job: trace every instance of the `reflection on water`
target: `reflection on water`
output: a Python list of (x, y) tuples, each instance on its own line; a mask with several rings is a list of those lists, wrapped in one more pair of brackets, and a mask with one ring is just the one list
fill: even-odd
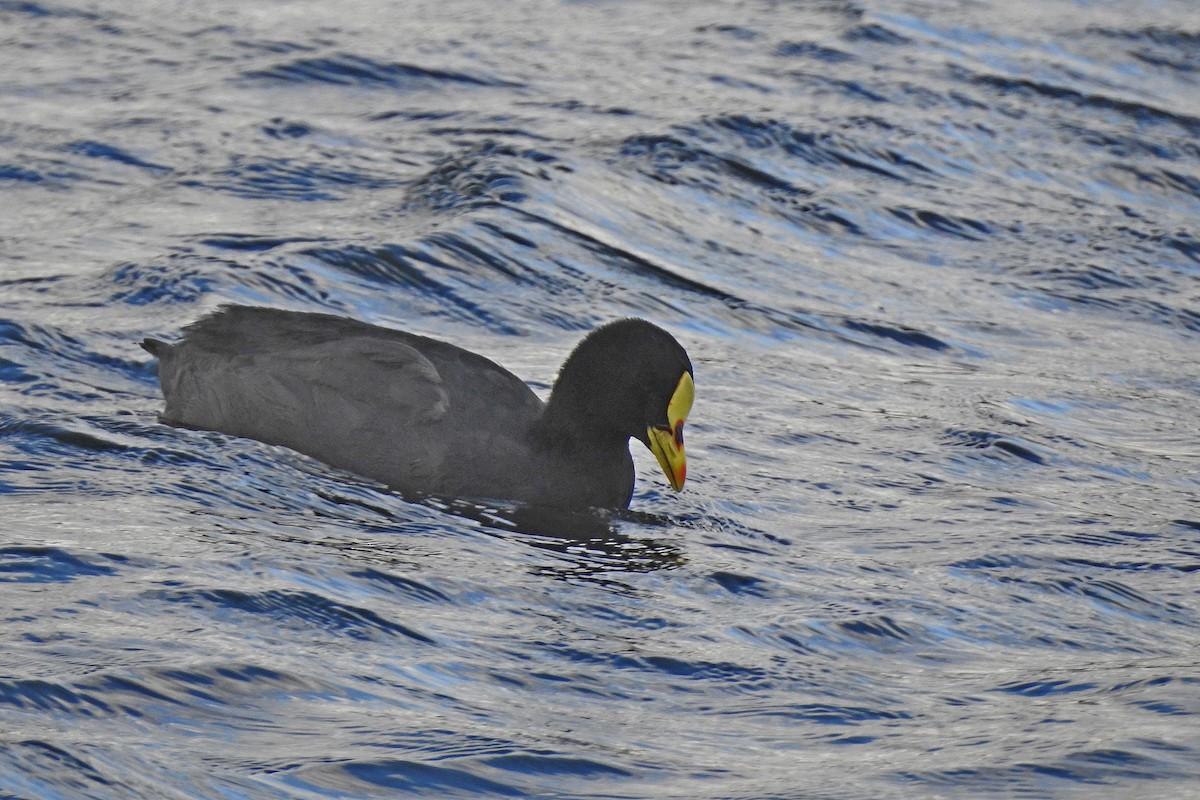
[[(510, 538), (522, 544), (562, 555), (553, 565), (543, 565), (537, 569), (542, 574), (565, 578), (585, 578), (623, 572), (637, 573), (679, 567), (685, 558), (680, 548), (655, 536), (655, 528), (659, 529), (658, 535), (669, 533), (672, 522), (669, 517), (646, 512), (624, 511), (573, 512), (525, 506), (500, 504), (485, 506), (470, 501), (427, 499), (426, 503), (479, 523), (487, 535)], [(643, 535), (631, 536), (622, 532), (623, 521), (633, 522)]]

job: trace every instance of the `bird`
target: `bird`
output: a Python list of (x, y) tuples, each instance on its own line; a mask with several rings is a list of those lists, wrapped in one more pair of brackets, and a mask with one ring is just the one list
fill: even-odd
[(595, 328), (580, 341), (563, 363), (545, 403), (519, 377), (484, 356), (440, 340), (332, 314), (240, 305), (224, 305), (183, 328), (176, 342), (146, 337), (140, 345), (157, 359), (159, 381), (166, 404), (158, 419), (171, 426), (215, 431), (290, 448), (333, 466), (379, 482), (403, 496), (505, 501), (553, 510), (627, 509), (636, 483), (629, 439), (637, 439), (653, 452), (671, 488), (679, 492), (687, 479), (683, 429), (694, 400), (694, 372), (688, 353), (668, 331), (641, 318), (622, 318)]

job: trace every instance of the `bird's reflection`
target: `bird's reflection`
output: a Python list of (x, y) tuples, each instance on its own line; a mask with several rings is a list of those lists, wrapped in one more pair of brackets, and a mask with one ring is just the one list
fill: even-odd
[(504, 502), (485, 502), (455, 498), (403, 495), (374, 482), (344, 474), (336, 492), (318, 490), (314, 493), (331, 504), (326, 516), (345, 513), (346, 506), (356, 507), (374, 518), (399, 525), (408, 521), (405, 511), (426, 510), (470, 520), (481, 526), (482, 532), (566, 556), (536, 569), (539, 573), (564, 578), (587, 578), (600, 581), (606, 573), (644, 573), (679, 567), (685, 560), (683, 550), (660, 537), (631, 535), (623, 530), (635, 529), (667, 532), (680, 526), (679, 521), (658, 514), (628, 510), (569, 511)]
[(491, 535), (515, 538), (534, 547), (558, 553), (567, 557), (566, 561), (540, 567), (537, 572), (562, 578), (597, 578), (603, 574), (616, 572), (643, 573), (678, 567), (684, 563), (683, 551), (674, 544), (655, 538), (629, 535), (621, 531), (622, 525), (669, 529), (674, 523), (661, 515), (626, 510), (614, 511), (569, 511), (504, 503), (486, 504), (458, 499), (449, 500), (425, 498), (423, 503), (478, 522)]

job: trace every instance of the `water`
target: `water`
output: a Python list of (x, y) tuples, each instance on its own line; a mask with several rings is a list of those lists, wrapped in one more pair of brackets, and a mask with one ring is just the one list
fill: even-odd
[[(1200, 443), (1200, 144), (1200, 19), (1192, 2), (777, 2), (100, 3), (0, 1), (0, 637), (0, 798), (227, 798), (434, 797), (681, 798), (1195, 797), (1200, 791)], [(229, 301), (338, 312), (451, 340), (500, 360), (544, 393), (561, 359), (586, 328), (621, 315), (645, 315), (675, 332), (695, 361), (698, 399), (689, 422), (689, 485), (675, 496), (641, 448), (633, 512), (613, 521), (531, 520), (499, 509), (412, 503), (279, 447), (160, 426), (153, 362), (136, 346)]]

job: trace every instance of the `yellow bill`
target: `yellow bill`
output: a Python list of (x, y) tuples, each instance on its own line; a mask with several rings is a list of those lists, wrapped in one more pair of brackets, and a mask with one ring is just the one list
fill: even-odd
[(649, 428), (647, 432), (651, 450), (657, 459), (672, 488), (677, 492), (681, 489), (686, 479), (686, 457), (684, 448), (683, 433), (684, 423), (694, 401), (694, 382), (690, 373), (684, 371), (668, 404), (667, 413), (668, 425)]

